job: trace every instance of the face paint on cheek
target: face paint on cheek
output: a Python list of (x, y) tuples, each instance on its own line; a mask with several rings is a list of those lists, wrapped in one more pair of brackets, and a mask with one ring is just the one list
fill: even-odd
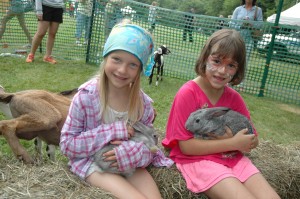
[[(208, 63), (206, 65), (206, 70), (212, 72), (216, 72), (220, 70), (220, 69), (224, 70), (224, 67), (220, 67), (214, 66)], [(233, 77), (233, 75), (232, 75), (227, 72), (225, 70), (223, 74), (224, 78), (230, 78), (230, 81)]]
[(217, 71), (217, 67), (216, 67), (212, 65), (207, 63), (206, 65), (206, 69), (209, 71), (213, 72)]

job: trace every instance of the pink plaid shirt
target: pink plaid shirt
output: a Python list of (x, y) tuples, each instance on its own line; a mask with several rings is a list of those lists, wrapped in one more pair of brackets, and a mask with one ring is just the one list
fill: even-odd
[[(127, 134), (126, 123), (123, 121), (116, 121), (110, 124), (101, 123), (100, 114), (100, 107), (99, 94), (97, 88), (97, 79), (95, 78), (80, 86), (78, 93), (74, 97), (70, 107), (68, 116), (67, 117), (61, 133), (60, 147), (63, 154), (69, 158), (69, 164), (71, 171), (83, 179), (85, 179), (87, 171), (94, 160), (93, 155), (110, 141), (119, 139), (124, 140), (121, 145), (115, 148), (116, 155), (120, 171), (127, 171), (139, 167), (146, 167), (151, 163), (155, 166), (165, 166), (170, 167), (173, 163), (173, 161), (165, 156), (160, 149), (156, 154), (152, 154), (148, 148), (142, 143), (138, 143), (128, 140)], [(151, 98), (141, 91), (144, 102), (144, 114), (141, 120), (145, 125), (151, 126), (154, 115)]]

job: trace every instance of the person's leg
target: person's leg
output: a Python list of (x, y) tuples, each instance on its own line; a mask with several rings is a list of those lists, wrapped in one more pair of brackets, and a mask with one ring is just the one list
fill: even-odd
[(4, 14), (3, 18), (1, 19), (0, 32), (0, 40), (1, 40), (6, 29), (6, 25), (8, 21), (14, 17), (15, 15), (8, 14)]
[[(128, 182), (128, 180), (121, 176), (116, 174), (108, 173), (104, 173), (94, 172), (86, 178), (86, 180), (89, 184), (93, 186), (98, 187), (113, 194), (116, 197), (120, 199), (129, 199), (127, 198), (136, 199), (146, 199), (146, 197), (139, 192), (134, 186)], [(145, 180), (142, 184), (147, 187), (148, 185), (144, 184)]]
[(90, 30), (91, 26), (91, 17), (87, 16), (85, 16), (85, 42), (83, 43), (87, 44), (89, 39)]
[(246, 68), (247, 68), (250, 61), (252, 51), (253, 47), (254, 46), (253, 41), (252, 39), (248, 39), (248, 41), (247, 39), (245, 44), (246, 50)]
[(209, 198), (218, 199), (256, 199), (254, 195), (247, 189), (247, 187), (242, 184), (238, 179), (231, 177), (227, 178), (226, 178), (217, 183), (209, 189), (208, 190), (204, 192)]
[(38, 24), (37, 31), (34, 36), (32, 41), (31, 48), (30, 52), (27, 57), (26, 62), (29, 63), (33, 62), (35, 53), (46, 33), (48, 29), (50, 23), (46, 21), (38, 21)]
[(190, 28), (188, 32), (189, 34), (189, 42), (193, 42), (193, 40), (192, 29)]
[(42, 40), (46, 34), (47, 31), (49, 27), (50, 23), (46, 21), (38, 21), (38, 26), (37, 31), (34, 36), (33, 38), (32, 45), (30, 53), (34, 55), (37, 49), (41, 43)]
[(187, 29), (185, 27), (183, 30), (183, 41), (186, 41), (187, 31)]
[(144, 195), (145, 195), (147, 199), (160, 199), (162, 198), (158, 188), (155, 182), (152, 177), (148, 172), (147, 170), (142, 168), (138, 168), (133, 175), (127, 178), (130, 183), (140, 192)]
[(149, 32), (152, 33), (153, 33), (153, 32), (155, 29), (155, 22), (151, 22), (150, 25), (150, 27)]
[(244, 182), (245, 187), (257, 198), (255, 199), (280, 199), (279, 195), (278, 195), (266, 180), (260, 173), (259, 173), (252, 175), (248, 180)]
[(20, 25), (24, 32), (28, 40), (29, 44), (33, 43), (32, 42), (32, 38), (28, 29), (26, 25), (24, 13), (23, 14), (17, 15), (18, 20)]
[(81, 38), (84, 24), (83, 20), (83, 16), (82, 14), (78, 12), (76, 16), (76, 30), (75, 35), (77, 43), (79, 44), (80, 38)]
[(154, 31), (155, 27), (155, 23), (156, 22), (152, 23), (151, 27)]
[(249, 78), (247, 78), (249, 67), (251, 65), (249, 65), (251, 57), (251, 55), (253, 47), (253, 42), (252, 38), (248, 38), (245, 40), (246, 54), (246, 64), (244, 78), (243, 80), (238, 86), (242, 89), (247, 86), (247, 79)]
[(46, 47), (46, 52), (44, 57), (48, 57), (51, 56), (53, 48), (56, 35), (57, 32), (59, 27), (59, 23), (57, 22), (50, 22), (50, 23), (48, 31), (48, 37)]

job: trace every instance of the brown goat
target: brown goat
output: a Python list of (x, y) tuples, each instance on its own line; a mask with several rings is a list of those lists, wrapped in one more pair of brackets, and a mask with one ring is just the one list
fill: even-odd
[(27, 90), (14, 93), (5, 93), (4, 91), (0, 91), (0, 103), (8, 104), (13, 119), (4, 120), (0, 121), (0, 135), (4, 136), (16, 157), (27, 164), (34, 163), (34, 161), (22, 145), (20, 144), (19, 139), (31, 140), (35, 138), (39, 138), (44, 141), (49, 145), (59, 145), (61, 129), (65, 121), (73, 95), (76, 93), (77, 89), (72, 91), (59, 94), (43, 90)]

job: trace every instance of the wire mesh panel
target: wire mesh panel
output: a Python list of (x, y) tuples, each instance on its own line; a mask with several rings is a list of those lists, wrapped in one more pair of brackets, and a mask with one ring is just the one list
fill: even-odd
[[(102, 60), (102, 52), (105, 41), (113, 26), (122, 20), (127, 19), (152, 33), (156, 49), (165, 44), (172, 53), (164, 56), (165, 63), (163, 75), (186, 80), (195, 78), (194, 66), (205, 42), (212, 33), (223, 28), (230, 28), (238, 30), (244, 39), (246, 45), (247, 59), (246, 77), (242, 84), (233, 88), (241, 91), (255, 95), (268, 97), (286, 102), (300, 105), (300, 35), (300, 27), (280, 25), (276, 28), (272, 23), (264, 22), (255, 22), (255, 26), (248, 26), (244, 21), (194, 14), (192, 10), (188, 12), (182, 12), (163, 8), (128, 0), (87, 0), (84, 5), (71, 1), (67, 1), (62, 23), (57, 32), (53, 54), (57, 58), (84, 61), (91, 64), (99, 65)], [(8, 11), (11, 6), (8, 2), (0, 5), (1, 10), (0, 55), (21, 52), (25, 55), (30, 51), (30, 41), (37, 29), (37, 21), (34, 10), (29, 9), (18, 14), (11, 15)], [(40, 52), (45, 53), (47, 34), (40, 47)], [(22, 9), (31, 4), (29, 0), (22, 0)], [(260, 30), (261, 35), (252, 35), (256, 29)], [(22, 22), (22, 15), (24, 20), (21, 27), (19, 23), (20, 18)]]
[[(294, 26), (286, 26), (280, 25), (277, 30), (276, 34), (272, 33), (273, 24), (265, 23), (268, 28), (262, 38), (258, 41), (257, 46), (257, 56), (254, 57), (255, 61), (263, 57), (265, 62), (264, 71), (262, 79), (262, 83), (266, 82), (263, 86), (263, 92), (264, 96), (268, 96), (285, 102), (292, 103), (300, 104), (300, 58), (300, 27)], [(260, 73), (254, 73), (255, 76)], [(260, 90), (260, 95), (262, 92)]]
[(17, 0), (13, 0), (9, 1), (1, 1), (0, 5), (0, 9), (1, 13), (0, 14), (1, 18), (0, 31), (0, 37), (1, 51), (2, 53), (20, 52), (26, 53), (26, 49), (30, 48), (30, 46), (32, 39), (32, 34), (35, 30), (30, 24), (28, 19), (32, 17), (33, 6), (34, 6), (32, 2), (23, 0), (15, 1)]

